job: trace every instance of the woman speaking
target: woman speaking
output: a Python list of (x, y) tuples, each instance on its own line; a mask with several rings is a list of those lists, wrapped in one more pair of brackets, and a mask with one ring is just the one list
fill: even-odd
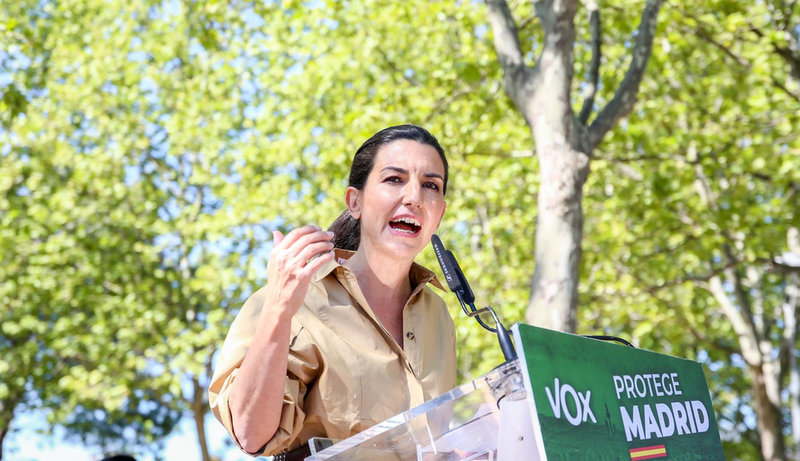
[(268, 283), (247, 300), (228, 332), (208, 393), (213, 414), (222, 422), (238, 446), (251, 455), (268, 455), (290, 451), (300, 460), (310, 437), (346, 438), (454, 388), (456, 375), (455, 328), (444, 302), (427, 284), (443, 289), (432, 272), (413, 262), (436, 230), (446, 209), (445, 196), (449, 170), (443, 150), (434, 136), (419, 126), (405, 125), (386, 128), (368, 139), (355, 153), (345, 197), (347, 209), (326, 232), (313, 225), (293, 230), (286, 235), (274, 231), (274, 244), (268, 264)]

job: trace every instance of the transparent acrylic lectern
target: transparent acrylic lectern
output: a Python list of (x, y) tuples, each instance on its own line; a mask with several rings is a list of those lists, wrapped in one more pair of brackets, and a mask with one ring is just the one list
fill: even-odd
[[(306, 461), (480, 461), (497, 461), (498, 449), (504, 439), (520, 442), (524, 439), (519, 428), (531, 426), (522, 375), (516, 361), (505, 363), (486, 375), (381, 423), (367, 430), (308, 457)], [(523, 415), (515, 422), (501, 422), (500, 413), (501, 408), (508, 415), (515, 413), (505, 409), (517, 402), (517, 408), (521, 408)], [(507, 430), (504, 438), (500, 427), (515, 427), (516, 432)], [(503, 448), (508, 453), (515, 450)], [(530, 429), (525, 434), (532, 433)]]

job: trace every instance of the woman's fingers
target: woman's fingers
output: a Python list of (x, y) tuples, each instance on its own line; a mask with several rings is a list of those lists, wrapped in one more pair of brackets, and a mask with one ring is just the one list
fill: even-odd
[(305, 276), (309, 277), (316, 272), (326, 264), (333, 260), (335, 255), (333, 251), (330, 251), (323, 254), (309, 262), (303, 270)]
[(305, 247), (320, 242), (331, 241), (333, 237), (333, 234), (321, 230), (313, 233), (306, 234), (297, 239), (292, 246), (290, 252), (294, 254), (295, 249), (298, 255)]
[(316, 255), (325, 252), (329, 251), (333, 249), (333, 243), (329, 241), (323, 241), (314, 243), (308, 245), (303, 248), (298, 255), (294, 258), (293, 263), (305, 266), (305, 263)]
[(307, 235), (320, 232), (321, 228), (312, 225), (308, 225), (300, 228), (296, 228), (291, 231), (281, 240), (280, 244), (275, 245), (281, 249), (285, 249), (290, 247), (301, 238)]
[(273, 236), (273, 248), (281, 243), (281, 242), (285, 237), (280, 231), (276, 230), (272, 232)]

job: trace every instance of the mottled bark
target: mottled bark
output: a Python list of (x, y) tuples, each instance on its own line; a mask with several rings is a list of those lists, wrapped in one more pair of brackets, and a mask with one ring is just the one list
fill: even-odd
[(3, 459), (4, 449), (4, 441), (6, 437), (10, 430), (10, 425), (11, 421), (10, 419), (6, 420), (5, 418), (0, 421), (0, 461)]
[(792, 438), (795, 448), (795, 460), (800, 461), (800, 373), (798, 367), (796, 354), (797, 334), (797, 318), (800, 307), (800, 274), (791, 274), (788, 278), (788, 282), (785, 289), (786, 295), (786, 301), (782, 307), (784, 319), (784, 339), (781, 352), (786, 356), (784, 361), (789, 377), (790, 411), (792, 423)]
[(757, 427), (760, 438), (762, 456), (765, 461), (787, 460), (782, 428), (780, 388), (781, 366), (780, 359), (773, 356), (773, 345), (768, 341), (764, 340), (764, 336), (758, 324), (754, 322), (750, 304), (749, 295), (742, 285), (742, 280), (736, 275), (737, 271), (733, 267), (728, 270), (728, 281), (733, 288), (733, 300), (726, 291), (719, 276), (712, 276), (708, 286), (737, 335), (741, 354), (747, 364), (751, 374), (754, 409), (757, 415)]
[(17, 405), (21, 399), (17, 397), (18, 398), (8, 398), (4, 401), (0, 401), (0, 461), (3, 459), (4, 451), (4, 441), (7, 435), (9, 434)]
[(201, 451), (202, 461), (211, 461), (206, 435), (205, 424), (205, 416), (209, 407), (205, 399), (205, 392), (203, 388), (199, 383), (197, 378), (193, 378), (193, 391), (192, 410), (197, 432), (199, 445)]
[(759, 367), (751, 367), (752, 377), (752, 385), (754, 396), (755, 410), (758, 416), (757, 421), (757, 427), (761, 442), (761, 450), (764, 461), (786, 461), (786, 450), (782, 431), (783, 427), (781, 413), (780, 400), (776, 405), (768, 390), (778, 386), (777, 376)]
[(579, 271), (583, 225), (582, 198), (582, 187), (589, 173), (589, 160), (587, 155), (568, 146), (560, 146), (547, 149), (538, 148), (541, 181), (538, 193), (538, 207), (535, 255), (537, 261), (531, 284), (531, 291), (526, 318), (528, 323), (550, 328), (574, 332), (576, 328)]
[(632, 110), (650, 53), (658, 14), (663, 0), (648, 0), (643, 13), (629, 68), (623, 81), (612, 99), (590, 126), (586, 125), (592, 113), (601, 57), (601, 33), (597, 3), (587, 2), (592, 28), (593, 53), (588, 84), (593, 88), (586, 96), (580, 115), (576, 117), (571, 106), (571, 92), (573, 77), (573, 48), (576, 36), (574, 20), (579, 4), (578, 0), (539, 0), (533, 4), (544, 31), (542, 51), (534, 67), (525, 66), (513, 15), (505, 0), (486, 0), (495, 49), (504, 72), (506, 92), (525, 119), (533, 135), (540, 166), (541, 185), (538, 193), (535, 266), (526, 318), (529, 323), (557, 330), (575, 331), (583, 222), (582, 205), (582, 189), (588, 177), (592, 151), (621, 118)]
[(0, 428), (0, 460), (4, 459), (3, 458), (4, 445), (3, 443), (6, 435), (8, 431), (6, 428)]

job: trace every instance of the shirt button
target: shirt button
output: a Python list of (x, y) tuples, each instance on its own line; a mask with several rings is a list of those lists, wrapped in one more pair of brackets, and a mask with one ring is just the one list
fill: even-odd
[(413, 332), (408, 332), (406, 336), (409, 340), (414, 340), (415, 336)]

